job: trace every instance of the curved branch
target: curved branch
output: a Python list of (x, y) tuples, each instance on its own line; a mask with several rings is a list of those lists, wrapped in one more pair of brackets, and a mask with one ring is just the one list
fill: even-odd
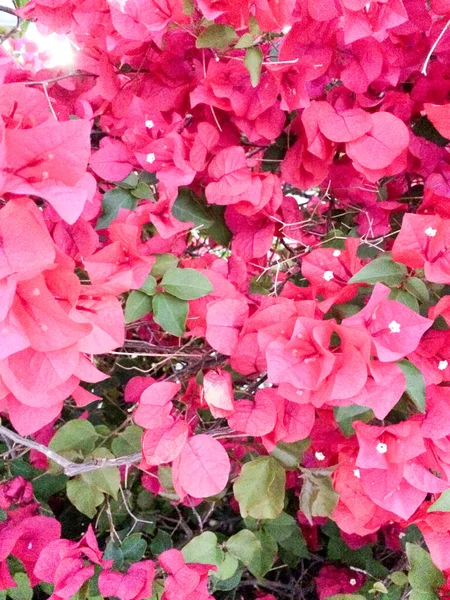
[(1, 5), (0, 8), (0, 12), (3, 12), (14, 16), (19, 19), (21, 18), (16, 14), (16, 10), (6, 6)]

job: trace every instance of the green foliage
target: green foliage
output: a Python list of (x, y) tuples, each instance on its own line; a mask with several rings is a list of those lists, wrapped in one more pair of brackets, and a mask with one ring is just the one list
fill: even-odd
[(374, 285), (378, 282), (384, 283), (388, 286), (395, 286), (399, 285), (407, 274), (407, 268), (403, 264), (395, 262), (388, 252), (382, 254), (367, 264), (352, 277), (349, 281), (349, 283), (365, 283)]
[(92, 453), (99, 437), (93, 425), (88, 420), (82, 419), (75, 419), (66, 423), (58, 430), (49, 443), (49, 448), (57, 453), (70, 458), (78, 456), (86, 456)]
[(330, 517), (337, 503), (339, 496), (333, 487), (331, 477), (332, 470), (328, 469), (302, 469), (303, 483), (300, 498), (300, 509), (312, 525), (312, 517)]
[(345, 436), (349, 437), (355, 433), (353, 426), (353, 421), (359, 421), (368, 422), (374, 417), (372, 409), (354, 404), (349, 406), (335, 407), (334, 412), (335, 419)]
[(137, 207), (137, 198), (128, 190), (120, 187), (116, 187), (104, 193), (102, 199), (102, 212), (97, 222), (96, 227), (97, 230), (106, 229), (117, 216), (121, 208), (133, 210)]
[(425, 385), (424, 377), (418, 368), (407, 360), (406, 359), (396, 362), (402, 371), (406, 378), (406, 392), (421, 413), (425, 413), (426, 402)]
[(189, 268), (181, 269), (177, 267), (166, 272), (162, 278), (161, 285), (165, 291), (182, 300), (194, 300), (209, 294), (214, 290), (208, 278), (197, 270)]
[(263, 577), (272, 566), (277, 552), (277, 544), (272, 536), (264, 532), (255, 532), (245, 529), (232, 536), (226, 543), (226, 547), (229, 552), (243, 563), (249, 570), (254, 575), (259, 578)]
[(252, 46), (246, 50), (244, 60), (244, 64), (248, 71), (250, 75), (250, 79), (253, 87), (257, 87), (259, 83), (261, 75), (261, 70), (264, 56), (260, 48), (255, 46)]
[(429, 553), (418, 545), (406, 543), (406, 553), (410, 567), (408, 575), (408, 579), (412, 589), (410, 597), (416, 600), (433, 600), (439, 598), (436, 593), (437, 589), (445, 583), (445, 578), (439, 569), (432, 563)]
[(428, 508), (427, 512), (450, 512), (450, 490), (445, 490), (435, 502), (430, 506)]
[(277, 442), (276, 447), (270, 452), (271, 456), (279, 462), (284, 469), (291, 470), (296, 470), (303, 457), (304, 453), (310, 445), (310, 438), (291, 443), (281, 442)]
[(183, 335), (185, 330), (185, 326), (189, 308), (188, 301), (177, 298), (168, 293), (157, 293), (153, 298), (153, 315), (154, 321), (158, 324), (167, 332), (179, 337)]
[(78, 477), (70, 479), (67, 484), (67, 496), (71, 503), (82, 513), (91, 518), (95, 517), (97, 507), (103, 503), (104, 499), (104, 495), (95, 485), (91, 485), (86, 481), (81, 478)]
[(131, 323), (140, 319), (148, 314), (152, 311), (152, 300), (150, 296), (141, 291), (132, 291), (128, 296), (126, 301), (124, 314), (126, 323)]
[(111, 447), (113, 453), (116, 457), (123, 456), (135, 453), (140, 452), (141, 448), (141, 441), (143, 430), (142, 428), (136, 425), (129, 425), (126, 429), (113, 439)]
[(135, 533), (128, 536), (123, 542), (121, 548), (124, 560), (128, 561), (132, 563), (140, 561), (143, 557), (147, 549), (147, 543), (140, 533)]
[[(99, 491), (111, 496), (117, 500), (119, 489), (120, 491), (120, 472), (118, 467), (108, 467), (81, 474), (81, 479), (91, 487), (95, 488)], [(93, 458), (100, 460), (114, 458), (113, 454), (105, 448), (99, 448), (93, 452)]]
[(227, 25), (213, 24), (206, 28), (196, 39), (196, 48), (202, 48), (221, 49), (225, 48), (234, 42), (238, 37), (233, 27)]
[(171, 254), (166, 253), (156, 255), (156, 259), (153, 265), (150, 273), (153, 277), (157, 279), (163, 277), (167, 271), (176, 267), (179, 261), (177, 257)]
[(285, 487), (286, 475), (284, 470), (281, 466), (274, 458), (264, 456), (243, 465), (241, 472), (233, 487), (235, 497), (239, 504), (240, 510), (242, 517), (250, 516), (256, 519), (274, 519), (279, 516), (283, 509), (285, 496)]

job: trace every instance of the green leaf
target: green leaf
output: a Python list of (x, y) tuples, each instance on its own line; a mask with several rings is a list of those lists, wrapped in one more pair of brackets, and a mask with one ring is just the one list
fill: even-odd
[(66, 423), (58, 430), (49, 443), (49, 448), (60, 454), (64, 454), (65, 452), (72, 451), (79, 453), (84, 456), (93, 452), (95, 444), (99, 437), (92, 423), (85, 419), (74, 419)]
[(141, 199), (148, 199), (153, 200), (154, 198), (153, 193), (151, 189), (147, 183), (140, 181), (136, 187), (136, 188), (132, 189), (130, 193), (136, 198)]
[(158, 293), (153, 298), (153, 315), (154, 321), (158, 324), (167, 332), (173, 335), (180, 337), (184, 334), (189, 305), (186, 300), (182, 300), (167, 293)]
[(444, 491), (440, 496), (427, 510), (427, 512), (450, 512), (450, 489)]
[(151, 553), (157, 556), (166, 550), (171, 549), (173, 546), (172, 538), (168, 533), (160, 529), (157, 531), (156, 536), (152, 540), (150, 545)]
[(304, 453), (308, 448), (310, 444), (310, 438), (306, 438), (306, 439), (291, 443), (282, 442), (278, 442), (275, 448), (269, 454), (280, 463), (284, 469), (291, 470), (296, 470), (303, 457)]
[(139, 452), (141, 449), (141, 440), (143, 432), (142, 428), (136, 425), (130, 425), (113, 440), (111, 447), (113, 454), (117, 457), (124, 456)]
[(144, 283), (141, 287), (139, 291), (149, 296), (153, 296), (156, 293), (157, 289), (157, 283), (155, 278), (151, 275), (149, 275)]
[(413, 364), (405, 359), (397, 362), (398, 365), (402, 371), (406, 378), (406, 392), (420, 412), (425, 413), (426, 404), (425, 383), (423, 376), (419, 369)]
[(179, 259), (175, 256), (171, 254), (167, 253), (163, 253), (156, 256), (156, 260), (151, 270), (151, 275), (157, 279), (161, 277), (169, 270), (173, 269), (178, 265)]
[(356, 405), (349, 405), (351, 406), (334, 407), (334, 413), (335, 419), (345, 436), (348, 437), (355, 434), (353, 426), (353, 421), (359, 420), (366, 422), (370, 421), (374, 416), (373, 411), (367, 407)]
[(417, 299), (407, 291), (398, 289), (393, 289), (387, 298), (390, 300), (395, 300), (403, 304), (412, 310), (416, 312), (420, 312), (419, 304)]
[(205, 532), (200, 535), (193, 538), (182, 550), (182, 552), (186, 562), (190, 563), (211, 564), (218, 566), (224, 560), (223, 552), (219, 547), (217, 537), (213, 532)]
[(147, 548), (147, 543), (140, 533), (136, 533), (129, 536), (123, 541), (121, 549), (123, 554), (124, 559), (134, 563), (141, 560), (145, 553)]
[(429, 553), (418, 545), (406, 543), (406, 552), (410, 566), (408, 577), (409, 583), (413, 588), (427, 592), (435, 591), (445, 583), (445, 578), (439, 569), (433, 563)]
[(253, 277), (250, 281), (250, 285), (249, 290), (250, 294), (269, 295), (271, 290), (273, 282), (272, 276), (269, 274), (264, 275), (257, 275)]
[(182, 269), (180, 268), (175, 268), (166, 272), (161, 282), (161, 285), (165, 291), (182, 300), (192, 300), (200, 298), (210, 294), (213, 290), (212, 284), (207, 277), (195, 269), (189, 268)]
[[(91, 486), (102, 492), (111, 496), (117, 501), (117, 498), (120, 487), (120, 472), (118, 467), (109, 467), (81, 474), (81, 479)], [(115, 457), (110, 451), (105, 448), (99, 448), (94, 451), (93, 456), (96, 459), (110, 459)]]
[(119, 182), (115, 182), (118, 186), (126, 190), (131, 190), (135, 188), (138, 184), (139, 183), (139, 179), (137, 173), (132, 171), (126, 178)]
[(277, 544), (273, 537), (266, 533), (262, 532), (254, 532), (247, 530), (242, 530), (230, 538), (226, 543), (226, 547), (229, 552), (244, 563), (252, 574), (258, 578), (262, 578), (272, 566), (276, 556), (277, 550)]
[(32, 600), (33, 596), (33, 592), (28, 575), (24, 573), (16, 573), (13, 578), (16, 583), (17, 587), (13, 588), (9, 588), (8, 592), (8, 596), (13, 600)]
[(291, 536), (292, 532), (297, 526), (296, 520), (290, 515), (284, 512), (283, 512), (275, 519), (271, 519), (264, 522), (263, 526), (264, 530), (268, 533), (280, 544)]
[(82, 479), (80, 478), (73, 478), (67, 482), (67, 495), (71, 503), (76, 507), (78, 511), (93, 519), (96, 514), (96, 509), (104, 500), (104, 496), (102, 492)]
[(182, 222), (193, 222), (197, 227), (202, 226), (206, 228), (210, 227), (214, 222), (214, 220), (210, 217), (205, 206), (200, 201), (188, 188), (180, 188), (177, 198), (172, 208), (172, 213), (175, 218)]
[(206, 28), (198, 37), (196, 41), (196, 48), (203, 48), (222, 49), (227, 47), (239, 38), (238, 37), (233, 27), (227, 25), (213, 24)]
[(152, 298), (148, 295), (140, 291), (132, 291), (127, 297), (124, 314), (126, 323), (131, 323), (149, 314), (152, 310)]
[(399, 285), (407, 274), (407, 269), (405, 265), (395, 262), (391, 257), (389, 253), (385, 253), (368, 263), (351, 278), (348, 283), (366, 283), (374, 285), (378, 282), (384, 283), (389, 286), (394, 286)]
[(182, 0), (182, 5), (183, 13), (188, 16), (192, 15), (194, 11), (194, 4), (193, 0)]
[[(224, 591), (229, 591), (233, 590), (237, 588), (241, 580), (243, 569), (241, 568), (236, 568), (232, 576), (227, 579), (219, 579), (216, 573), (211, 573), (210, 578), (215, 590)], [(238, 560), (230, 554), (226, 554), (226, 561), (231, 560), (233, 561), (232, 565), (239, 564)]]
[(225, 206), (211, 205), (209, 208), (209, 213), (214, 222), (208, 229), (206, 233), (212, 239), (224, 247), (228, 246), (231, 240), (232, 236), (231, 232), (225, 222), (224, 213), (225, 215)]
[(239, 504), (241, 516), (244, 518), (250, 516), (256, 519), (276, 519), (282, 511), (284, 506), (286, 474), (280, 464), (272, 457), (264, 456), (243, 465), (241, 472), (233, 487), (235, 497)]
[(113, 567), (115, 569), (119, 569), (123, 566), (124, 558), (122, 550), (120, 546), (117, 542), (110, 539), (107, 544), (104, 553), (103, 558), (107, 560), (112, 559), (114, 560)]
[(0, 523), (6, 521), (8, 517), (8, 515), (6, 511), (2, 509), (0, 509)]
[(252, 87), (257, 87), (259, 83), (261, 75), (261, 69), (264, 56), (260, 48), (258, 47), (254, 46), (247, 49), (244, 59), (244, 64), (248, 71), (249, 71)]
[(365, 596), (360, 595), (356, 594), (337, 594), (326, 599), (329, 600), (366, 600)]
[(392, 573), (389, 576), (393, 583), (398, 586), (404, 586), (408, 584), (408, 578), (406, 574), (402, 571), (396, 571)]
[(33, 482), (33, 490), (37, 499), (41, 501), (47, 502), (50, 497), (65, 489), (68, 479), (64, 474), (53, 475), (53, 474), (47, 472), (36, 478)]
[(253, 36), (249, 33), (244, 33), (238, 41), (235, 46), (235, 49), (245, 49), (249, 48), (254, 45), (255, 41)]
[(404, 286), (406, 290), (415, 297), (421, 302), (426, 303), (429, 301), (429, 292), (427, 287), (423, 280), (419, 278), (415, 277), (410, 277), (406, 279)]
[(102, 199), (102, 212), (96, 224), (96, 229), (98, 230), (107, 228), (110, 224), (117, 216), (121, 208), (133, 210), (136, 208), (137, 200), (129, 191), (120, 187), (116, 187), (104, 193)]
[(338, 501), (339, 495), (333, 488), (332, 481), (330, 476), (331, 472), (329, 469), (302, 469), (304, 479), (300, 496), (300, 509), (304, 514), (310, 523), (312, 523), (312, 517), (330, 517), (334, 510)]
[(218, 571), (211, 571), (210, 574), (216, 582), (219, 581), (226, 581), (234, 576), (239, 567), (239, 561), (232, 555), (228, 553), (224, 554), (222, 562), (218, 566)]

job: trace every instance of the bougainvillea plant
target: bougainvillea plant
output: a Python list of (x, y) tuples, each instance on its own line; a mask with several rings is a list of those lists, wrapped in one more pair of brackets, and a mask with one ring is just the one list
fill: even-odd
[[(0, 9), (17, 16), (17, 27), (3, 34), (0, 58), (0, 476), (0, 600), (297, 600), (403, 600), (450, 598), (450, 0), (32, 0)], [(43, 55), (22, 36), (31, 20), (43, 34), (66, 35), (74, 50), (74, 65), (49, 68)]]

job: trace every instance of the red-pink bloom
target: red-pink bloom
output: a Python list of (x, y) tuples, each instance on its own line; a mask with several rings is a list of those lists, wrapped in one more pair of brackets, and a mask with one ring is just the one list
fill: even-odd
[(153, 561), (149, 560), (145, 560), (132, 564), (126, 573), (122, 573), (110, 570), (103, 570), (100, 575), (98, 583), (101, 594), (106, 597), (112, 596), (117, 597), (121, 600), (143, 600), (152, 596), (152, 585), (155, 574), (155, 566)]
[(349, 327), (356, 327), (365, 328), (370, 334), (379, 360), (383, 362), (395, 361), (403, 358), (416, 349), (422, 336), (433, 324), (432, 320), (424, 318), (398, 301), (386, 299), (390, 293), (390, 289), (382, 284), (377, 283), (367, 304), (362, 310), (353, 316), (345, 319), (342, 324)]
[(345, 567), (339, 567), (332, 565), (325, 565), (320, 569), (319, 573), (314, 579), (317, 589), (319, 600), (324, 600), (329, 597), (339, 594), (352, 594), (361, 588), (364, 584), (366, 579), (364, 575), (358, 572)]
[[(3, 563), (9, 556), (13, 556), (21, 560), (29, 577), (32, 586), (36, 585), (40, 580), (40, 576), (33, 571), (42, 553), (53, 543), (57, 543), (61, 533), (61, 524), (55, 519), (44, 516), (32, 516), (30, 517), (16, 520), (12, 518), (0, 525), (0, 563)], [(5, 561), (2, 568), (6, 577), (8, 573), (8, 568)], [(9, 583), (5, 587), (15, 586), (11, 579)]]
[(158, 560), (159, 564), (168, 574), (164, 584), (164, 600), (212, 600), (207, 588), (208, 584), (208, 571), (217, 569), (214, 565), (200, 564), (186, 564), (182, 553), (178, 550), (173, 549), (166, 551), (159, 555)]
[(226, 371), (219, 369), (215, 371), (211, 370), (204, 375), (203, 382), (203, 399), (208, 406), (213, 416), (217, 418), (229, 416), (233, 412), (235, 408), (231, 375)]
[(79, 542), (61, 539), (46, 544), (39, 556), (34, 569), (34, 576), (40, 581), (45, 581), (54, 585), (54, 590), (50, 600), (69, 600), (94, 573), (94, 564), (109, 568), (112, 564), (113, 560), (103, 560), (91, 524), (86, 533)]

